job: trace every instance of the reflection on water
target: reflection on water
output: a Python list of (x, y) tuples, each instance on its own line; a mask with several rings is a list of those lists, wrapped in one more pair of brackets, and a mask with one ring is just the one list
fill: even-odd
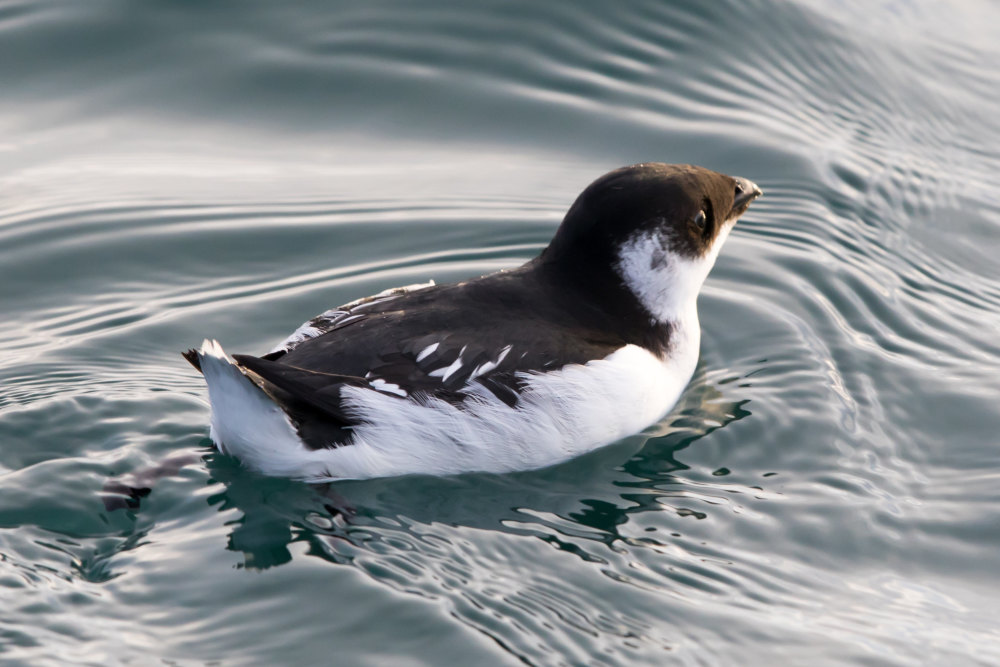
[[(336, 537), (360, 546), (351, 536), (356, 532), (372, 540), (371, 525), (401, 527), (400, 518), (427, 524), (438, 522), (533, 535), (589, 559), (582, 549), (528, 529), (532, 519), (559, 532), (561, 525), (577, 525), (566, 537), (587, 536), (609, 546), (622, 538), (616, 528), (628, 522), (630, 514), (671, 508), (681, 517), (705, 518), (705, 513), (671, 505), (689, 494), (742, 493), (736, 486), (691, 483), (672, 474), (689, 469), (676, 455), (706, 435), (752, 413), (742, 407), (749, 401), (726, 402), (721, 392), (707, 384), (690, 388), (679, 416), (607, 451), (588, 456), (596, 461), (576, 462), (557, 467), (551, 474), (578, 472), (626, 455), (629, 448), (639, 450), (621, 466), (603, 472), (617, 473), (603, 482), (624, 489), (616, 502), (584, 498), (574, 500), (581, 508), (567, 513), (557, 524), (547, 524), (541, 517), (549, 513), (545, 506), (553, 485), (545, 472), (531, 472), (513, 476), (469, 475), (445, 481), (449, 506), (425, 506), (427, 490), (443, 484), (438, 478), (412, 478), (307, 485), (288, 480), (265, 478), (242, 469), (235, 458), (217, 453), (177, 452), (157, 464), (105, 482), (101, 495), (106, 510), (140, 510), (142, 502), (162, 479), (172, 477), (187, 465), (204, 464), (209, 472), (208, 485), (224, 484), (224, 489), (206, 498), (219, 512), (239, 511), (243, 517), (226, 522), (232, 527), (227, 548), (244, 554), (243, 568), (264, 569), (289, 562), (292, 557), (287, 545), (298, 540), (312, 544), (319, 536)], [(326, 548), (309, 552), (339, 563), (348, 562)], [(723, 467), (712, 474), (720, 477), (728, 473)], [(559, 497), (573, 489), (570, 482)], [(536, 501), (536, 505), (523, 505), (528, 500)], [(202, 444), (212, 448), (210, 439)]]
[[(743, 406), (747, 401), (729, 402), (717, 388), (704, 384), (689, 391), (681, 417), (631, 441), (553, 469), (507, 476), (469, 475), (445, 480), (418, 477), (309, 486), (285, 480), (267, 479), (244, 471), (231, 457), (215, 454), (205, 456), (212, 486), (225, 485), (206, 502), (229, 516), (227, 548), (243, 555), (238, 567), (263, 570), (291, 562), (297, 542), (305, 547), (303, 554), (354, 568), (403, 594), (434, 598), (458, 589), (473, 607), (558, 630), (571, 643), (592, 635), (610, 651), (617, 641), (636, 641), (650, 631), (648, 622), (608, 608), (609, 619), (590, 615), (555, 581), (540, 577), (513, 590), (484, 582), (482, 588), (467, 585), (504, 564), (505, 554), (486, 551), (462, 558), (464, 534), (468, 529), (530, 538), (599, 567), (611, 582), (667, 589), (692, 586), (705, 591), (713, 588), (705, 581), (719, 579), (711, 564), (691, 569), (684, 561), (700, 558), (702, 549), (685, 546), (681, 533), (684, 521), (703, 519), (708, 515), (688, 506), (728, 502), (726, 497), (761, 497), (761, 490), (725, 483), (693, 483), (674, 474), (690, 468), (679, 460), (681, 453), (709, 433), (751, 414)], [(483, 625), (478, 614), (455, 616), (530, 661), (531, 651), (521, 655), (519, 627)], [(662, 562), (641, 576), (607, 556), (607, 549), (634, 557), (677, 560), (677, 567), (664, 568)], [(627, 530), (641, 513), (676, 513), (670, 534), (662, 526)], [(626, 458), (624, 466), (608, 466), (616, 458)], [(576, 486), (582, 478), (592, 498)]]

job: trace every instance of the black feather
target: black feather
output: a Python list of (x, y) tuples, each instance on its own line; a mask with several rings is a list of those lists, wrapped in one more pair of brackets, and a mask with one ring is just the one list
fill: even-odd
[(200, 372), (202, 371), (200, 359), (198, 351), (190, 349), (182, 353), (182, 356), (194, 367)]

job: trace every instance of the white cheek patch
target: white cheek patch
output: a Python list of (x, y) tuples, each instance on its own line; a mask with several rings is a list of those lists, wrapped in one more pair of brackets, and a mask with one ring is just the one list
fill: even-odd
[(732, 226), (726, 222), (708, 253), (700, 258), (689, 259), (670, 249), (670, 242), (655, 230), (638, 233), (623, 244), (619, 250), (617, 269), (625, 284), (649, 313), (652, 319), (660, 323), (679, 322), (695, 308), (697, 296)]

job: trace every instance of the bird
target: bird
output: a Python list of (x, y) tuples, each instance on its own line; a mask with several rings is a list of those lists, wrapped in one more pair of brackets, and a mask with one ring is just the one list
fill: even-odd
[(263, 356), (227, 354), (216, 340), (206, 339), (200, 348), (182, 354), (205, 377), (211, 409), (210, 436), (220, 451), (260, 474), (316, 483), (414, 474), (449, 475), (471, 472), (503, 473), (548, 467), (632, 435), (663, 418), (676, 404), (695, 371), (701, 341), (696, 299), (729, 233), (761, 189), (751, 181), (696, 166), (648, 162), (615, 169), (588, 185), (572, 204), (543, 252), (519, 267), (452, 284), (417, 284), (387, 290), (326, 311), (305, 323)]

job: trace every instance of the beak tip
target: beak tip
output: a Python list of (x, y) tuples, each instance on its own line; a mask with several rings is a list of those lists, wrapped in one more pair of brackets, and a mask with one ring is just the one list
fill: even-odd
[(736, 178), (736, 194), (734, 203), (734, 207), (745, 206), (757, 198), (763, 195), (763, 191), (756, 183), (744, 178)]

